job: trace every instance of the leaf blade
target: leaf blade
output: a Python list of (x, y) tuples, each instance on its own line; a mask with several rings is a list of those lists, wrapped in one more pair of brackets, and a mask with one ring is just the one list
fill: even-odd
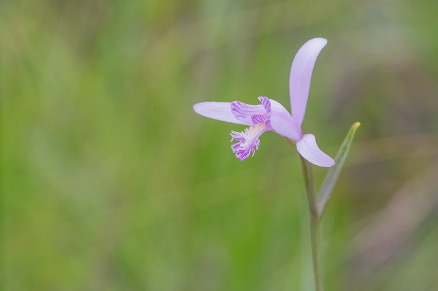
[(357, 130), (361, 126), (360, 122), (357, 122), (352, 125), (347, 134), (339, 149), (335, 159), (336, 164), (328, 171), (326, 175), (319, 191), (317, 195), (317, 207), (320, 220), (325, 210), (331, 194), (336, 183), (348, 153)]

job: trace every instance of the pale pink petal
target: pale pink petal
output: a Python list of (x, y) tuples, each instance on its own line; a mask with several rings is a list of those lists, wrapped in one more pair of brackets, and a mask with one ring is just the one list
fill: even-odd
[(198, 103), (193, 106), (194, 111), (202, 116), (218, 120), (238, 124), (251, 125), (253, 123), (243, 122), (235, 117), (231, 110), (231, 102), (201, 102), (203, 103)]
[(271, 109), (270, 125), (275, 132), (279, 134), (295, 141), (299, 141), (302, 135), (301, 131), (296, 125), (295, 121), (287, 110), (278, 102), (274, 100), (270, 99)]
[(298, 152), (308, 161), (311, 163), (321, 167), (332, 167), (335, 163), (333, 159), (319, 149), (315, 139), (315, 136), (311, 134), (305, 134), (301, 140), (296, 144)]
[(271, 108), (270, 99), (267, 97), (263, 96), (259, 96), (258, 98), (262, 105), (265, 109), (268, 116), (270, 116), (271, 112)]
[(291, 103), (292, 115), (297, 124), (300, 128), (305, 115), (306, 108), (310, 87), (313, 68), (319, 54), (323, 47), (327, 44), (327, 40), (322, 38), (315, 38), (306, 42), (298, 51), (293, 61), (290, 73), (289, 84), (290, 95)]
[(265, 108), (262, 104), (255, 105), (247, 104), (239, 101), (235, 101), (231, 103), (231, 111), (235, 118), (239, 120), (243, 123), (253, 125), (253, 124), (264, 123), (269, 117)]

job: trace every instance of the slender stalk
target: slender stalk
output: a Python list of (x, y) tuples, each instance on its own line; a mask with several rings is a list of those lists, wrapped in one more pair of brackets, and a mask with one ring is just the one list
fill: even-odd
[(322, 279), (321, 272), (321, 263), (319, 249), (319, 221), (314, 219), (311, 219), (311, 241), (312, 253), (313, 265), (315, 280), (315, 287), (317, 291), (323, 291)]
[(313, 179), (313, 172), (311, 164), (301, 157), (306, 183), (308, 202), (310, 214), (310, 227), (311, 241), (312, 255), (314, 275), (315, 283), (315, 287), (316, 291), (323, 291), (323, 288), (321, 276), (321, 263), (319, 249), (319, 228), (320, 216), (315, 196), (314, 186)]

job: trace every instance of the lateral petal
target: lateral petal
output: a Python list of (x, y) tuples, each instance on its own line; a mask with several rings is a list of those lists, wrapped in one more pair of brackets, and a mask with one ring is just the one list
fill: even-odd
[(312, 74), (315, 62), (321, 50), (327, 44), (327, 40), (323, 38), (315, 38), (306, 42), (298, 51), (293, 61), (291, 68), (289, 80), (289, 85), (292, 115), (297, 124), (300, 128), (305, 115), (306, 107), (309, 93)]
[[(264, 106), (260, 104), (256, 105), (247, 104), (239, 101), (235, 101), (230, 104), (232, 114), (239, 120), (243, 123), (251, 125), (259, 123), (264, 123), (267, 118), (269, 117), (266, 110)], [(265, 98), (269, 100), (268, 98), (264, 97)]]
[(270, 98), (271, 109), (270, 124), (272, 128), (275, 132), (279, 134), (295, 141), (296, 142), (300, 140), (302, 135), (301, 130), (297, 128), (296, 124), (294, 120), (288, 111), (278, 102)]
[(305, 134), (301, 140), (296, 144), (298, 152), (308, 161), (311, 163), (321, 167), (332, 167), (336, 162), (329, 156), (320, 150), (316, 142), (315, 136), (312, 134)]
[(231, 110), (231, 102), (202, 102), (194, 105), (193, 108), (195, 112), (205, 117), (206, 117), (226, 122), (238, 124), (250, 125), (253, 123), (243, 122), (235, 117)]

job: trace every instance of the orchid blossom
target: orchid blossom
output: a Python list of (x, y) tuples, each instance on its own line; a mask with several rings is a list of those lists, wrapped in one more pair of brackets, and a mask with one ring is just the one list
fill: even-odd
[(226, 122), (250, 126), (241, 132), (231, 131), (232, 140), (237, 142), (231, 146), (236, 157), (243, 160), (255, 153), (259, 146), (260, 142), (259, 138), (264, 132), (273, 131), (286, 138), (291, 142), (295, 143), (298, 151), (301, 156), (312, 164), (323, 167), (330, 167), (335, 164), (334, 160), (319, 149), (314, 134), (303, 134), (301, 127), (305, 114), (313, 68), (317, 58), (322, 49), (327, 44), (327, 40), (322, 38), (315, 38), (306, 42), (298, 51), (292, 63), (289, 80), (289, 84), (291, 108), (291, 114), (278, 102), (263, 96), (258, 98), (261, 104), (257, 105), (251, 105), (243, 103), (239, 101), (229, 102), (206, 102), (198, 103), (193, 106), (195, 112), (206, 117)]

